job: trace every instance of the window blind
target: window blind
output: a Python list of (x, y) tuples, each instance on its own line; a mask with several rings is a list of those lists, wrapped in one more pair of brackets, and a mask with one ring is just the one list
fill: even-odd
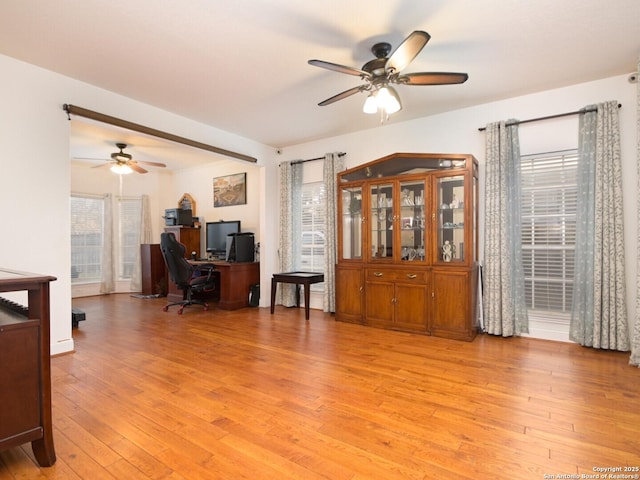
[(73, 284), (99, 282), (101, 277), (101, 267), (103, 243), (104, 199), (100, 198), (77, 196), (73, 195), (70, 200), (70, 208), (71, 216), (70, 220), (71, 236), (71, 276)]
[[(324, 272), (324, 250), (325, 228), (326, 196), (324, 182), (303, 183), (301, 190), (302, 199), (301, 240), (301, 256), (299, 264), (301, 270), (317, 272)], [(311, 289), (316, 291), (324, 289), (324, 283), (311, 285)]]
[(572, 300), (576, 230), (577, 172), (577, 150), (524, 156), (521, 159), (521, 183), (522, 249), (525, 277), (526, 302), (530, 311), (543, 313), (545, 317), (564, 321), (568, 320)]

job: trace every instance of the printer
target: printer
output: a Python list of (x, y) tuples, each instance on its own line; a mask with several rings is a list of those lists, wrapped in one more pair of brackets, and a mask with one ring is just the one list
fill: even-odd
[(165, 226), (174, 226), (178, 225), (191, 226), (193, 225), (193, 221), (192, 210), (188, 209), (175, 208), (173, 209), (166, 209), (164, 217), (165, 221)]

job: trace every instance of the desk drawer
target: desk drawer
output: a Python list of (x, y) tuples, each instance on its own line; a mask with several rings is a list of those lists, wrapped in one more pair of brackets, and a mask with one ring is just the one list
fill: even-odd
[(395, 282), (400, 281), (405, 282), (418, 283), (422, 284), (427, 282), (428, 271), (412, 270), (409, 269), (404, 270), (380, 268), (374, 268), (366, 270), (366, 281), (391, 281)]

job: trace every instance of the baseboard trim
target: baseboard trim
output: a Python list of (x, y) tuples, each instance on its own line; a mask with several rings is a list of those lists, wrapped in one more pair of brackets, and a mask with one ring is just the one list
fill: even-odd
[(51, 351), (50, 353), (52, 356), (67, 353), (74, 351), (74, 343), (73, 339), (67, 339), (55, 343), (51, 345)]

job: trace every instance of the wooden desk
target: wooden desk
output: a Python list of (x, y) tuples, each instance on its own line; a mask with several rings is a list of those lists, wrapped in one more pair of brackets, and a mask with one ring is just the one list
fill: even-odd
[(305, 320), (309, 319), (310, 285), (314, 283), (319, 283), (324, 281), (324, 275), (316, 272), (287, 272), (285, 273), (281, 273), (273, 274), (271, 284), (271, 314), (274, 314), (275, 301), (277, 286), (278, 283), (287, 283), (296, 285), (296, 306), (299, 307), (300, 299), (300, 293), (299, 291), (300, 285), (304, 285), (305, 313)]
[[(233, 310), (249, 306), (249, 294), (251, 285), (260, 283), (260, 262), (244, 262), (240, 263), (220, 261), (195, 261), (189, 260), (193, 265), (214, 264), (220, 278), (219, 287), (219, 297), (218, 308), (226, 310)], [(171, 281), (171, 285), (176, 285)]]
[(50, 354), (50, 320), (49, 285), (56, 277), (30, 273), (0, 269), (0, 292), (21, 291), (28, 290), (28, 308), (0, 297), (0, 450), (12, 448), (27, 442), (31, 442), (34, 455), (40, 466), (47, 467), (53, 465), (56, 460), (52, 431)]

